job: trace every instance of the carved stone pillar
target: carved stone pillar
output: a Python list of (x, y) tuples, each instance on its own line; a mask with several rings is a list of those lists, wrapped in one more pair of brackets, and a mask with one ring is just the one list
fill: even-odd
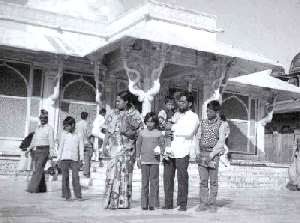
[(230, 69), (234, 64), (237, 60), (234, 58), (228, 58), (218, 57), (220, 58), (216, 58), (216, 60), (212, 60), (207, 68), (209, 72), (207, 80), (204, 81), (203, 92), (203, 100), (204, 102), (202, 106), (202, 117), (204, 120), (207, 116), (206, 109), (207, 109), (207, 105), (210, 101), (214, 100), (218, 100), (221, 104), (222, 102), (222, 94), (224, 90), (227, 83), (227, 81), (229, 77)]
[(49, 123), (54, 129), (55, 138), (56, 136), (58, 131), (59, 109), (59, 104), (60, 88), (61, 78), (63, 74), (63, 59), (62, 59), (58, 62), (58, 66), (57, 69), (49, 69), (45, 74), (45, 83), (44, 96), (42, 106), (42, 108), (46, 109), (48, 112), (49, 118), (48, 116), (49, 122)]
[(143, 102), (142, 111), (143, 116), (147, 113), (151, 111), (151, 103), (155, 95), (159, 92), (160, 86), (159, 78), (165, 64), (166, 51), (166, 46), (162, 44), (157, 43), (153, 43), (147, 40), (133, 39), (127, 39), (122, 42), (121, 51), (121, 58), (123, 63), (123, 67), (128, 77), (129, 81), (129, 91), (135, 95), (139, 97), (139, 101)]
[(272, 121), (273, 115), (274, 110), (277, 98), (277, 95), (276, 95), (272, 93), (268, 97), (260, 100), (259, 107), (259, 118), (257, 122), (256, 121), (257, 141), (257, 150), (258, 158), (264, 160), (265, 153), (264, 149), (265, 143), (265, 125), (270, 122)]

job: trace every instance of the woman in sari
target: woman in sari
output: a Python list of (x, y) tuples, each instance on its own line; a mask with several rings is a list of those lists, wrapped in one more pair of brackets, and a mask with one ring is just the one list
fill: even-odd
[(138, 103), (137, 97), (127, 91), (119, 94), (116, 100), (116, 109), (107, 115), (105, 123), (106, 130), (106, 134), (103, 145), (104, 149), (108, 149), (112, 158), (108, 164), (106, 172), (105, 195), (105, 208), (110, 209), (123, 209), (130, 208), (132, 192), (132, 175), (135, 159), (135, 144), (138, 134), (138, 132), (142, 124), (141, 115), (137, 109)]

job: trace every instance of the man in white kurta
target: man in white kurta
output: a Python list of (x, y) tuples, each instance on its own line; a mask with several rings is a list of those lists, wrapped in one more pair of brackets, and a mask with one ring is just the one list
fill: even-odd
[(175, 174), (176, 169), (177, 171), (178, 188), (177, 201), (178, 211), (186, 211), (187, 207), (188, 185), (188, 181), (189, 177), (187, 171), (189, 163), (190, 148), (193, 146), (194, 139), (199, 123), (198, 115), (191, 110), (193, 99), (189, 92), (181, 92), (178, 104), (178, 112), (174, 114), (173, 120), (172, 133), (166, 134), (173, 139), (171, 143), (170, 150), (171, 157), (167, 160), (164, 161), (164, 182), (165, 200), (165, 204), (164, 209), (172, 209), (173, 207), (174, 180)]

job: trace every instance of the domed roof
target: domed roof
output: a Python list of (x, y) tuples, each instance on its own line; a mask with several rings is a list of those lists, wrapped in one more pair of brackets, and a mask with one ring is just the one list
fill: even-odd
[(289, 69), (289, 74), (300, 74), (300, 53), (298, 53), (293, 59), (291, 63), (290, 70)]

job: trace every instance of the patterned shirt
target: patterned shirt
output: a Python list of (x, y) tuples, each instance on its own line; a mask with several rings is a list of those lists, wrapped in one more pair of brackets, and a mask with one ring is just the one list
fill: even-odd
[(107, 130), (108, 143), (108, 147), (110, 148), (111, 155), (117, 154), (120, 149), (131, 149), (135, 147), (135, 143), (138, 135), (138, 132), (142, 125), (142, 121), (140, 113), (135, 109), (131, 109), (128, 111), (122, 111), (114, 110), (106, 116), (105, 122), (105, 126)]

